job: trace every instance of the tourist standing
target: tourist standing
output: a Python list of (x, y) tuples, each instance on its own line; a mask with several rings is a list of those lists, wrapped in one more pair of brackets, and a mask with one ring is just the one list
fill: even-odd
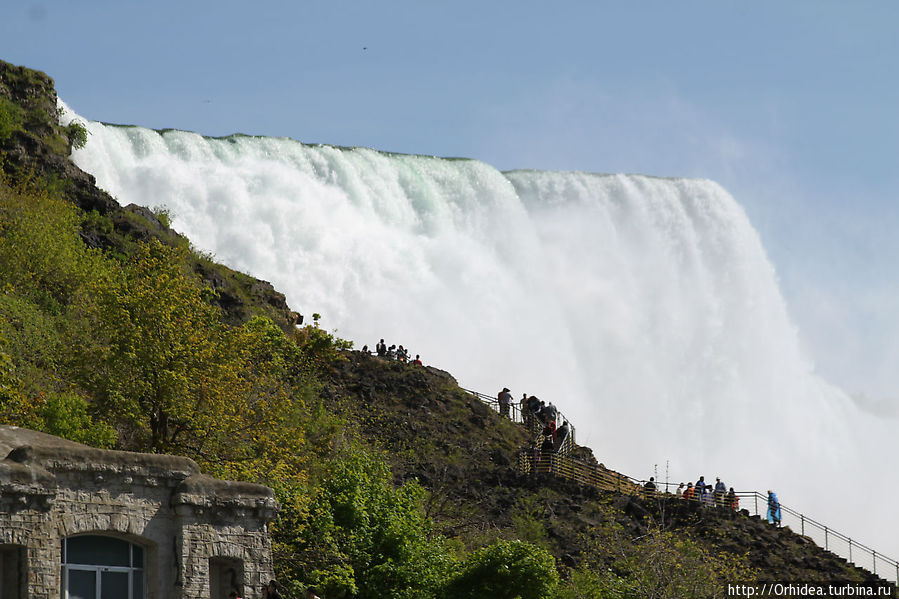
[(512, 404), (513, 398), (508, 388), (504, 387), (501, 392), (498, 393), (498, 397), (499, 409), (501, 415), (505, 417), (509, 417), (511, 404)]
[(767, 518), (769, 522), (779, 527), (781, 524), (781, 507), (778, 499), (776, 495), (772, 490), (768, 490), (768, 509)]

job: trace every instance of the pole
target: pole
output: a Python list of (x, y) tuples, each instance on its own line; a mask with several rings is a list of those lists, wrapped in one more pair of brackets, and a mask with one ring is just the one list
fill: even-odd
[(802, 514), (800, 514), (801, 520), (801, 533), (804, 537), (805, 534), (804, 529), (804, 515)]
[(828, 529), (825, 525), (824, 529), (825, 535), (825, 549), (828, 550), (829, 550), (828, 541)]

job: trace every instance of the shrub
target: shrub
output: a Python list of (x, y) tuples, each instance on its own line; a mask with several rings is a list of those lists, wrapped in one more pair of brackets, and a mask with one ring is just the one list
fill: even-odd
[(544, 599), (550, 596), (556, 588), (559, 580), (553, 557), (546, 551), (538, 547), (522, 541), (498, 541), (471, 554), (463, 563), (458, 573), (447, 585), (445, 595), (447, 599), (479, 599), (487, 597), (494, 599)]

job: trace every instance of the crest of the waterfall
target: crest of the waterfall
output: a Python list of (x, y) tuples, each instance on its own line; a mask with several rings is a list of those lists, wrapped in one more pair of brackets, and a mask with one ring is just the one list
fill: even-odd
[(521, 171), (502, 173), (484, 163), (305, 144), (292, 140), (241, 136), (213, 139), (181, 131), (161, 132), (89, 122), (89, 142), (73, 159), (121, 202), (169, 208), (175, 228), (228, 265), (273, 282), (296, 310), (323, 313), (325, 326), (362, 346), (383, 338), (421, 354), (424, 361), (454, 373), (464, 385), (490, 394), (504, 386), (551, 400), (575, 421), (579, 442), (586, 442), (606, 465), (639, 477), (653, 475), (653, 465), (668, 462), (677, 479), (719, 475), (738, 488), (786, 488), (812, 510), (835, 503), (817, 494), (823, 477), (859, 478), (872, 471), (860, 441), (882, 424), (862, 421), (841, 392), (817, 378), (802, 353), (772, 266), (755, 231), (738, 203), (715, 182), (616, 175)]

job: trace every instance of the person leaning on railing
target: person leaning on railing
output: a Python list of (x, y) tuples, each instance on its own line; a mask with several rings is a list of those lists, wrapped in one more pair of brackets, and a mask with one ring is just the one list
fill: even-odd
[(646, 482), (643, 486), (644, 494), (647, 499), (651, 499), (655, 496), (657, 488), (654, 481), (654, 477), (650, 477), (649, 481)]
[(513, 399), (509, 389), (505, 387), (498, 393), (497, 398), (499, 405), (500, 416), (509, 417), (510, 409)]
[(726, 505), (733, 509), (735, 511), (739, 511), (739, 498), (736, 494), (733, 487), (730, 488), (725, 498)]
[(767, 518), (769, 522), (779, 527), (781, 524), (781, 507), (778, 499), (776, 493), (771, 490), (768, 490), (768, 507)]
[(540, 420), (541, 401), (535, 396), (531, 396), (527, 398), (525, 413), (527, 418), (526, 422), (529, 429), (535, 428)]
[(548, 472), (553, 472), (553, 466), (554, 448), (552, 435), (544, 435), (542, 443), (540, 447), (540, 453), (542, 468)]
[(725, 505), (725, 497), (727, 490), (726, 485), (721, 481), (720, 477), (716, 478), (716, 483), (714, 487), (714, 502), (717, 507), (721, 507)]

